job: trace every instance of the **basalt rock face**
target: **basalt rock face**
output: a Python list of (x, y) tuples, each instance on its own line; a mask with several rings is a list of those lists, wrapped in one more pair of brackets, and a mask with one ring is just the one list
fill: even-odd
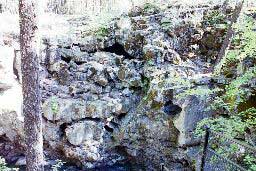
[[(50, 56), (57, 58), (53, 64), (47, 65), (47, 76), (42, 79), (43, 101), (43, 115), (46, 120), (46, 126), (50, 123), (51, 127), (47, 127), (45, 132), (52, 132), (52, 136), (56, 136), (56, 138), (52, 137), (49, 140), (50, 145), (52, 144), (58, 149), (62, 150), (66, 157), (80, 163), (86, 167), (93, 167), (106, 161), (110, 161), (119, 159), (118, 155), (112, 157), (108, 151), (115, 147), (111, 139), (113, 132), (117, 130), (119, 125), (119, 117), (128, 113), (138, 101), (140, 96), (141, 92), (129, 88), (132, 87), (138, 88), (142, 87), (141, 77), (139, 68), (142, 62), (135, 60), (128, 60), (121, 56), (107, 52), (98, 52), (91, 54), (85, 52), (81, 52), (82, 56), (85, 55), (85, 60), (77, 62), (76, 58), (68, 53), (62, 53), (67, 50), (73, 52), (73, 49), (56, 48), (60, 52), (60, 56)], [(50, 138), (47, 134), (45, 139)], [(105, 159), (109, 157), (112, 159)]]
[[(157, 10), (149, 13), (141, 13), (137, 10), (128, 16), (114, 20), (107, 35), (102, 36), (88, 35), (84, 37), (53, 39), (44, 38), (42, 41), (41, 76), (42, 106), (42, 113), (44, 120), (44, 132), (45, 148), (49, 156), (57, 156), (84, 168), (93, 168), (104, 165), (112, 165), (116, 163), (131, 161), (144, 165), (149, 170), (159, 170), (160, 163), (165, 163), (170, 168), (184, 168), (189, 166), (185, 152), (179, 146), (191, 140), (192, 136), (190, 134), (199, 120), (211, 114), (209, 112), (203, 115), (207, 100), (196, 97), (187, 96), (180, 100), (175, 96), (180, 94), (185, 86), (198, 85), (209, 88), (211, 79), (207, 74), (210, 64), (215, 58), (206, 59), (203, 52), (212, 45), (200, 49), (200, 43), (204, 44), (205, 39), (204, 34), (215, 35), (214, 28), (197, 27), (186, 20), (177, 22), (175, 10), (169, 9), (163, 12)], [(16, 136), (24, 138), (20, 126), (20, 120), (9, 129), (21, 132), (2, 131), (12, 142)], [(192, 13), (186, 12), (178, 14), (182, 16), (198, 16), (197, 24), (203, 24), (204, 11), (195, 11)], [(216, 48), (211, 48), (213, 56), (220, 49)], [(214, 37), (214, 45), (223, 35), (219, 34), (219, 37)], [(8, 86), (3, 86), (4, 92), (8, 91)], [(6, 118), (8, 122), (16, 119)], [(10, 127), (8, 126), (0, 125), (5, 129)], [(18, 115), (17, 109), (13, 113)], [(182, 79), (188, 80), (182, 83)]]

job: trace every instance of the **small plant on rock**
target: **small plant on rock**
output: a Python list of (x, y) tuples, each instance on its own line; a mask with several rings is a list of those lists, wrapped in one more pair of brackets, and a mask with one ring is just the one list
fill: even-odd
[(20, 170), (17, 168), (11, 168), (7, 167), (7, 163), (6, 163), (5, 159), (0, 156), (0, 171), (16, 171)]
[(52, 171), (60, 171), (60, 170), (64, 165), (66, 162), (64, 162), (61, 160), (57, 159), (55, 164), (51, 167), (52, 169)]

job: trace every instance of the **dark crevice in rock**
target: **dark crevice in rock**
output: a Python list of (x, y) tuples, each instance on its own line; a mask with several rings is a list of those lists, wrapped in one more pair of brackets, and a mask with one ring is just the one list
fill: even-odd
[(147, 93), (150, 87), (150, 79), (143, 74), (139, 74), (141, 75), (142, 84), (145, 86), (142, 87), (143, 91), (143, 93)]
[(64, 123), (60, 125), (60, 131), (61, 137), (63, 137), (65, 133), (65, 129), (71, 124), (65, 123)]
[(87, 63), (85, 62), (74, 61), (75, 64), (77, 65), (81, 65)]
[(18, 61), (17, 52), (18, 54), (19, 50), (14, 50), (14, 54), (13, 65), (13, 73), (16, 77), (17, 81), (20, 82), (21, 75), (19, 75), (19, 71), (18, 67), (19, 65), (17, 63), (17, 59)]
[(51, 123), (52, 124), (56, 124), (56, 121), (48, 120), (43, 114), (42, 118), (47, 122)]
[(180, 106), (173, 104), (174, 103), (170, 100), (166, 102), (165, 101), (164, 108), (165, 109), (163, 109), (165, 113), (171, 116), (174, 116), (178, 114), (182, 111), (182, 108)]
[(101, 122), (101, 118), (95, 118), (87, 117), (78, 121), (83, 121), (87, 120), (88, 121)]
[(61, 60), (65, 61), (66, 63), (70, 63), (71, 62), (71, 58), (69, 58), (61, 56)]
[(117, 119), (118, 117), (118, 120), (122, 120), (127, 114), (128, 113), (120, 113), (122, 114), (118, 115)]
[(74, 43), (73, 42), (72, 47), (75, 46), (79, 47), (79, 43)]
[(107, 125), (104, 126), (104, 127), (106, 131), (113, 133), (114, 129), (112, 128)]
[(129, 89), (134, 91), (135, 92), (141, 92), (143, 95), (143, 88), (141, 87), (134, 86), (130, 86)]
[(59, 48), (71, 49), (73, 47), (70, 45), (57, 45), (58, 49)]
[(98, 123), (103, 121), (102, 120), (101, 118), (96, 118), (86, 117), (78, 120), (76, 120), (68, 124), (72, 125), (71, 124), (82, 122), (85, 121), (93, 121)]
[(127, 151), (126, 149), (128, 149), (124, 146), (121, 145), (117, 146), (116, 146), (114, 150), (122, 156), (125, 156), (126, 157), (126, 161), (124, 161), (125, 163), (130, 162), (135, 162), (135, 159), (131, 156), (130, 155)]
[(121, 125), (117, 123), (118, 122), (110, 121), (111, 124), (115, 127), (119, 127)]
[[(67, 127), (68, 126), (72, 125), (72, 124), (84, 121), (91, 121), (98, 122), (102, 122), (102, 119), (101, 118), (97, 118), (85, 117), (86, 118), (82, 118), (78, 120), (74, 120), (70, 122), (66, 122), (62, 124), (61, 125), (61, 126), (63, 129)], [(56, 123), (60, 121), (58, 120), (53, 120), (55, 121), (49, 120), (43, 116), (44, 119), (48, 121), (46, 122), (49, 122), (53, 124), (58, 124)]]
[(176, 159), (174, 162), (180, 163), (181, 166), (178, 168), (177, 169), (191, 168), (191, 165), (187, 159), (183, 158), (179, 159)]
[(117, 43), (113, 44), (114, 45), (108, 47), (103, 50), (104, 51), (116, 54), (117, 55), (121, 55), (119, 56), (123, 55), (126, 59), (134, 59), (134, 57), (130, 55), (130, 54), (126, 52), (123, 46), (124, 45), (118, 44), (120, 43)]

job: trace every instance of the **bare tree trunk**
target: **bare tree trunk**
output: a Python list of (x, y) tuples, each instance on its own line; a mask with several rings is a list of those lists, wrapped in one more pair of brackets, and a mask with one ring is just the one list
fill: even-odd
[(20, 40), (21, 52), (22, 78), (23, 98), (23, 102), (24, 126), (25, 133), (26, 139), (26, 161), (27, 171), (44, 171), (43, 164), (44, 159), (43, 156), (43, 149), (42, 126), (42, 118), (40, 108), (40, 101), (39, 78), (39, 66), (38, 49), (37, 51), (39, 41), (37, 35), (38, 26), (37, 25), (37, 15), (36, 13), (38, 10), (37, 0), (19, 0), (20, 24)]
[(228, 29), (226, 34), (226, 38), (224, 39), (223, 44), (217, 57), (215, 63), (213, 71), (221, 61), (225, 55), (228, 48), (229, 48), (232, 38), (234, 34), (233, 26), (237, 21), (240, 15), (242, 8), (243, 8), (244, 0), (238, 4), (237, 5), (234, 11), (234, 13), (232, 17), (231, 22)]

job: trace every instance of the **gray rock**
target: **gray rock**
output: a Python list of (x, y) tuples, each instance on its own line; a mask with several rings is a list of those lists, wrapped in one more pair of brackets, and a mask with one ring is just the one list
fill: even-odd
[[(174, 99), (174, 95), (179, 93), (192, 84), (208, 84), (210, 80), (201, 75), (209, 65), (201, 57), (205, 49), (207, 54), (215, 54), (216, 50), (207, 49), (212, 42), (208, 41), (205, 47), (204, 42), (213, 38), (212, 33), (202, 40), (205, 31), (200, 28), (191, 28), (191, 21), (185, 21), (195, 15), (199, 20), (194, 22), (195, 26), (204, 22), (199, 19), (203, 17), (196, 12), (192, 15), (178, 17), (176, 7), (168, 9), (167, 13), (160, 13), (156, 15), (151, 15), (160, 12), (157, 8), (148, 4), (143, 8), (136, 7), (128, 16), (122, 17), (111, 22), (107, 34), (99, 36), (92, 32), (85, 33), (80, 25), (71, 37), (67, 36), (45, 40), (41, 50), (43, 56), (40, 61), (41, 71), (42, 106), (44, 121), (44, 139), (51, 151), (59, 150), (64, 154), (63, 158), (83, 166), (84, 170), (105, 164), (113, 164), (121, 160), (124, 161), (132, 156), (139, 162), (147, 166), (147, 170), (159, 170), (160, 162), (170, 164), (170, 168), (181, 165), (178, 161), (183, 159), (185, 152), (179, 149), (178, 146), (191, 139), (191, 134), (197, 122), (209, 115), (202, 111), (207, 105), (206, 100), (195, 97), (185, 97), (181, 100)], [(18, 137), (23, 139), (23, 119), (21, 111), (22, 101), (21, 87), (17, 82), (11, 68), (13, 63), (13, 47), (0, 47), (0, 79), (3, 86), (0, 95), (0, 135), (6, 136), (11, 141), (15, 141)], [(163, 112), (163, 106), (168, 99), (183, 109), (176, 117), (170, 117)], [(248, 58), (244, 63), (245, 69), (251, 66), (256, 62)], [(121, 44), (120, 49), (113, 49), (115, 43)], [(250, 82), (248, 86), (255, 86), (254, 82)], [(78, 19), (79, 25), (82, 20)], [(6, 89), (5, 85), (11, 86)]]
[(51, 97), (46, 100), (42, 107), (43, 115), (45, 118), (51, 121), (58, 122), (65, 122), (69, 123), (73, 121), (74, 120), (78, 120), (86, 117), (86, 106), (84, 102), (80, 100), (72, 99), (61, 99), (57, 97)]
[(68, 127), (65, 131), (67, 138), (70, 143), (74, 145), (85, 145), (84, 142), (96, 141), (96, 142), (101, 140), (103, 133), (102, 125), (99, 124), (99, 123), (92, 121), (86, 121), (82, 122), (76, 123)]
[(132, 8), (128, 15), (130, 16), (128, 17), (135, 17), (141, 15), (142, 15), (143, 11), (144, 10), (140, 7), (136, 6)]
[(25, 157), (21, 157), (16, 161), (15, 166), (25, 166), (26, 164), (26, 158)]
[(105, 77), (101, 76), (98, 78), (97, 78), (96, 82), (102, 86), (105, 86), (103, 87), (107, 86), (108, 82), (108, 81)]

